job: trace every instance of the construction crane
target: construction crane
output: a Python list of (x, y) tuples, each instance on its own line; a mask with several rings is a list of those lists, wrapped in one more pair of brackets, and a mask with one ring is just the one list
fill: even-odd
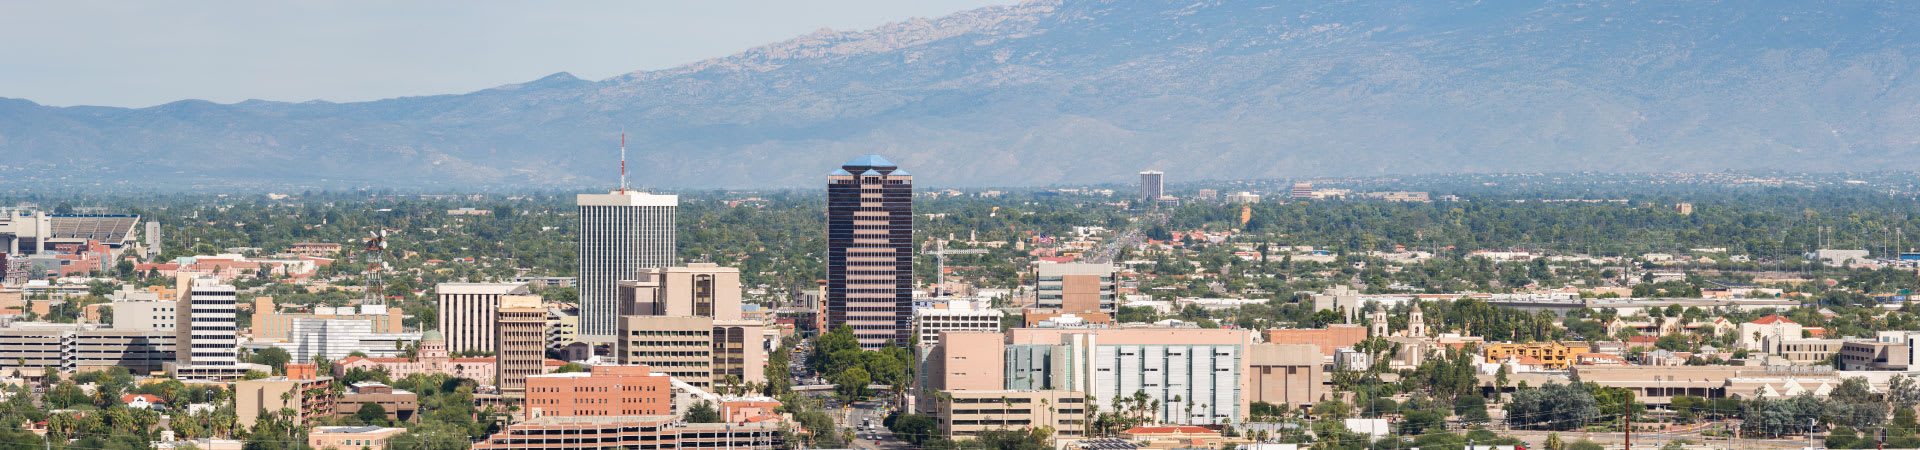
[(950, 250), (944, 249), (944, 241), (936, 239), (936, 250), (927, 253), (937, 256), (936, 281), (936, 286), (940, 285), (944, 283), (944, 268), (947, 255), (974, 254), (984, 254), (989, 251), (985, 249), (972, 249)]
[(374, 231), (370, 231), (370, 237), (366, 239), (363, 248), (368, 267), (365, 287), (369, 297), (362, 304), (385, 305), (384, 280), (381, 272), (384, 268), (383, 256), (388, 248), (386, 237), (387, 233), (384, 227)]

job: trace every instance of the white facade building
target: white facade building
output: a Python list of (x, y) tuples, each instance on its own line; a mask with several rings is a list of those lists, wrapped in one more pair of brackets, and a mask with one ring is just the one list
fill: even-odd
[(675, 223), (678, 201), (677, 195), (657, 195), (633, 191), (621, 190), (603, 194), (578, 194), (577, 199), (579, 218), (578, 276), (577, 283), (580, 305), (580, 335), (584, 342), (612, 342), (618, 313), (616, 286), (617, 281), (634, 279), (639, 269), (674, 266), (676, 259)]
[(237, 311), (237, 290), (231, 285), (221, 284), (216, 278), (180, 276), (177, 280), (178, 299), (176, 308), (175, 339), (176, 358), (171, 370), (178, 379), (227, 379), (243, 373), (256, 365), (240, 363), (238, 358)]
[(915, 311), (914, 331), (918, 336), (920, 346), (930, 346), (938, 344), (941, 332), (952, 331), (975, 331), (998, 332), (1004, 315), (1002, 311), (990, 309), (973, 309), (970, 303), (955, 302), (949, 304), (949, 309), (921, 309)]
[(512, 283), (442, 283), (435, 286), (438, 303), (438, 330), (445, 336), (449, 352), (455, 354), (472, 351), (483, 352), (493, 352), (497, 350), (495, 331), (497, 321), (494, 312), (498, 309), (501, 297), (509, 295), (527, 295), (531, 292), (524, 284)]
[(419, 342), (422, 333), (374, 333), (372, 320), (362, 319), (325, 319), (295, 318), (292, 322), (287, 341), (269, 343), (259, 347), (278, 347), (289, 352), (293, 361), (311, 361), (316, 355), (324, 356), (329, 360), (341, 360), (356, 352), (360, 352), (370, 357), (400, 357), (406, 345)]

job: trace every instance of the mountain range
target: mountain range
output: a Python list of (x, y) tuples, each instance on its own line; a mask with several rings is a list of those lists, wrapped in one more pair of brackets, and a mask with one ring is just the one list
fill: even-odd
[(1006, 186), (1125, 182), (1142, 169), (1164, 170), (1169, 181), (1458, 172), (1920, 169), (1920, 2), (1812, 0), (1667, 1), (1576, 0), (1290, 1), (1043, 0), (899, 22), (864, 31), (821, 31), (720, 58), (593, 81), (563, 73), (475, 92), (348, 103), (247, 101), (228, 105), (189, 99), (148, 108), (48, 107), (23, 99), (0, 99), (0, 176), (17, 181), (165, 186), (253, 184), (304, 186), (545, 187), (611, 186), (617, 181), (617, 133), (628, 133), (635, 185), (667, 188), (816, 187), (839, 162), (870, 153), (885, 155), (931, 186)]

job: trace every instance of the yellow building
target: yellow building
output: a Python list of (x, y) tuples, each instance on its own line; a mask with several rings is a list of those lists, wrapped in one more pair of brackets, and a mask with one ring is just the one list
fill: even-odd
[(1496, 343), (1486, 344), (1483, 348), (1485, 357), (1490, 361), (1503, 360), (1509, 356), (1520, 356), (1529, 357), (1540, 361), (1541, 365), (1549, 369), (1564, 369), (1568, 367), (1570, 359), (1574, 351), (1568, 346), (1553, 342), (1521, 343)]

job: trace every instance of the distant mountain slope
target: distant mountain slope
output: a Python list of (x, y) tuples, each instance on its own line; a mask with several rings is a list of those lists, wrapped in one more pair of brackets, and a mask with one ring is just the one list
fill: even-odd
[(1218, 1), (1064, 0), (989, 8), (857, 32), (825, 31), (682, 67), (586, 82), (566, 74), (471, 93), (350, 103), (245, 102), (228, 105), (189, 100), (148, 108), (50, 107), (0, 98), (0, 176), (20, 181), (436, 186), (571, 186), (613, 183), (616, 132), (629, 132), (637, 184), (682, 187), (812, 186), (834, 165), (858, 154), (881, 153), (935, 185), (1013, 185), (1121, 181), (1146, 168), (1166, 169), (1170, 180), (1457, 171), (1798, 169), (1803, 170), (1920, 169), (1920, 3), (1899, 1), (1744, 0), (1719, 2), (1535, 1)]

